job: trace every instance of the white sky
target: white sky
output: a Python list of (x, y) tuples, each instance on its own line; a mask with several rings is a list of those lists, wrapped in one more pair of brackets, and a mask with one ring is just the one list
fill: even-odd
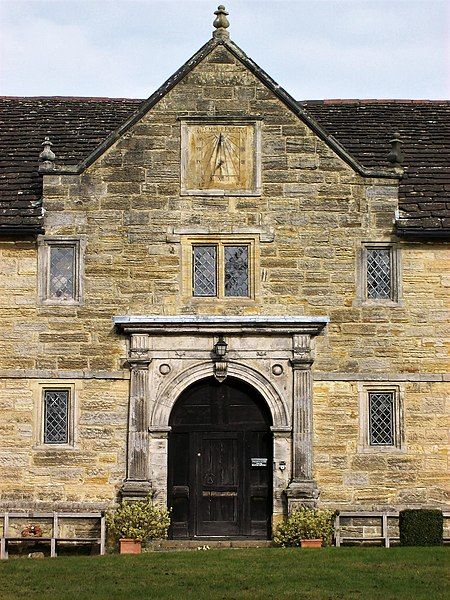
[[(450, 97), (450, 0), (228, 0), (225, 4), (229, 13), (231, 38), (296, 99), (347, 98), (385, 98), (444, 99)], [(100, 96), (146, 98), (158, 87), (211, 37), (213, 14), (219, 1), (204, 0), (0, 0), (0, 95), (45, 95)]]

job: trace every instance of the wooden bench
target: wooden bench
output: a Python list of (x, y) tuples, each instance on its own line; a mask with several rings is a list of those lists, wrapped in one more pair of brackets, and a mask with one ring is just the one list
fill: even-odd
[[(342, 511), (336, 516), (334, 525), (335, 535), (335, 545), (339, 547), (343, 544), (351, 542), (378, 542), (382, 544), (386, 547), (390, 547), (391, 542), (399, 542), (400, 538), (396, 536), (389, 535), (389, 519), (399, 518), (399, 512), (378, 511), (374, 512), (362, 512)], [(377, 536), (368, 535), (364, 536), (342, 535), (342, 524), (340, 520), (344, 518), (357, 519), (379, 519), (381, 535)], [(450, 519), (450, 512), (444, 511), (443, 513), (444, 519)], [(450, 537), (444, 537), (444, 542), (450, 542)]]
[[(3, 521), (3, 530), (0, 540), (0, 559), (8, 559), (8, 546), (10, 542), (20, 544), (26, 543), (41, 544), (46, 544), (50, 545), (50, 557), (56, 557), (58, 544), (67, 544), (71, 545), (84, 544), (99, 545), (99, 555), (105, 555), (106, 524), (104, 512), (78, 513), (54, 512), (49, 513), (39, 512), (11, 512), (0, 513), (0, 525)], [(90, 520), (94, 519), (98, 521), (100, 532), (100, 537), (87, 537), (77, 536), (69, 537), (60, 535), (60, 521), (67, 519)], [(51, 535), (39, 536), (24, 536), (10, 535), (10, 521), (13, 519), (25, 519), (32, 520), (33, 524), (40, 525), (39, 521), (46, 520), (51, 520)]]

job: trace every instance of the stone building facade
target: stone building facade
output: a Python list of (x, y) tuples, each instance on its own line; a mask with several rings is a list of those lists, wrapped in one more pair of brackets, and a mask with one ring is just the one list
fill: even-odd
[[(107, 508), (120, 497), (137, 498), (152, 492), (156, 501), (175, 506), (175, 535), (270, 535), (271, 524), (299, 504), (358, 510), (446, 505), (448, 486), (448, 355), (444, 340), (448, 317), (448, 173), (429, 159), (432, 177), (421, 164), (405, 124), (423, 109), (439, 110), (448, 132), (450, 103), (405, 105), (404, 127), (395, 120), (398, 104), (367, 103), (368, 112), (383, 107), (396, 127), (380, 132), (380, 120), (374, 118), (356, 135), (341, 115), (346, 104), (297, 103), (231, 41), (221, 15), (212, 39), (146, 101), (4, 99), (6, 152), (12, 167), (6, 169), (1, 207), (0, 500), (1, 508)], [(51, 136), (41, 155), (39, 169), (36, 163), (43, 134)], [(403, 137), (393, 137), (389, 161), (389, 139), (397, 128)], [(436, 155), (450, 152), (446, 143)], [(403, 167), (401, 139), (406, 143)]]

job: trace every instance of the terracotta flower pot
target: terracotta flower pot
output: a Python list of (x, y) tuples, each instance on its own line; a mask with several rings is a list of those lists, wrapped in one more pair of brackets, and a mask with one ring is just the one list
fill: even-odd
[(318, 548), (322, 547), (322, 539), (301, 539), (301, 547), (304, 548)]
[(139, 540), (129, 539), (123, 538), (119, 540), (120, 554), (141, 554), (141, 546), (142, 542)]

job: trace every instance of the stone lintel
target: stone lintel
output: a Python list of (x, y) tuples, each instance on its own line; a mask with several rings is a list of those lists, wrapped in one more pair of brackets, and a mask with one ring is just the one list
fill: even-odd
[(246, 227), (230, 226), (229, 230), (221, 228), (219, 232), (219, 227), (201, 226), (179, 227), (172, 226), (168, 228), (166, 236), (166, 241), (170, 243), (181, 243), (181, 236), (199, 236), (203, 235), (224, 236), (228, 235), (231, 236), (241, 235), (254, 236), (258, 236), (261, 243), (266, 243), (273, 242), (275, 238), (274, 227)]
[(299, 316), (210, 316), (198, 315), (178, 316), (119, 316), (113, 317), (114, 324), (121, 331), (125, 333), (169, 334), (177, 333), (216, 334), (222, 332), (229, 334), (234, 333), (244, 333), (250, 335), (263, 333), (267, 335), (284, 333), (292, 335), (294, 333), (306, 334), (314, 336), (319, 334), (329, 321), (329, 317)]

